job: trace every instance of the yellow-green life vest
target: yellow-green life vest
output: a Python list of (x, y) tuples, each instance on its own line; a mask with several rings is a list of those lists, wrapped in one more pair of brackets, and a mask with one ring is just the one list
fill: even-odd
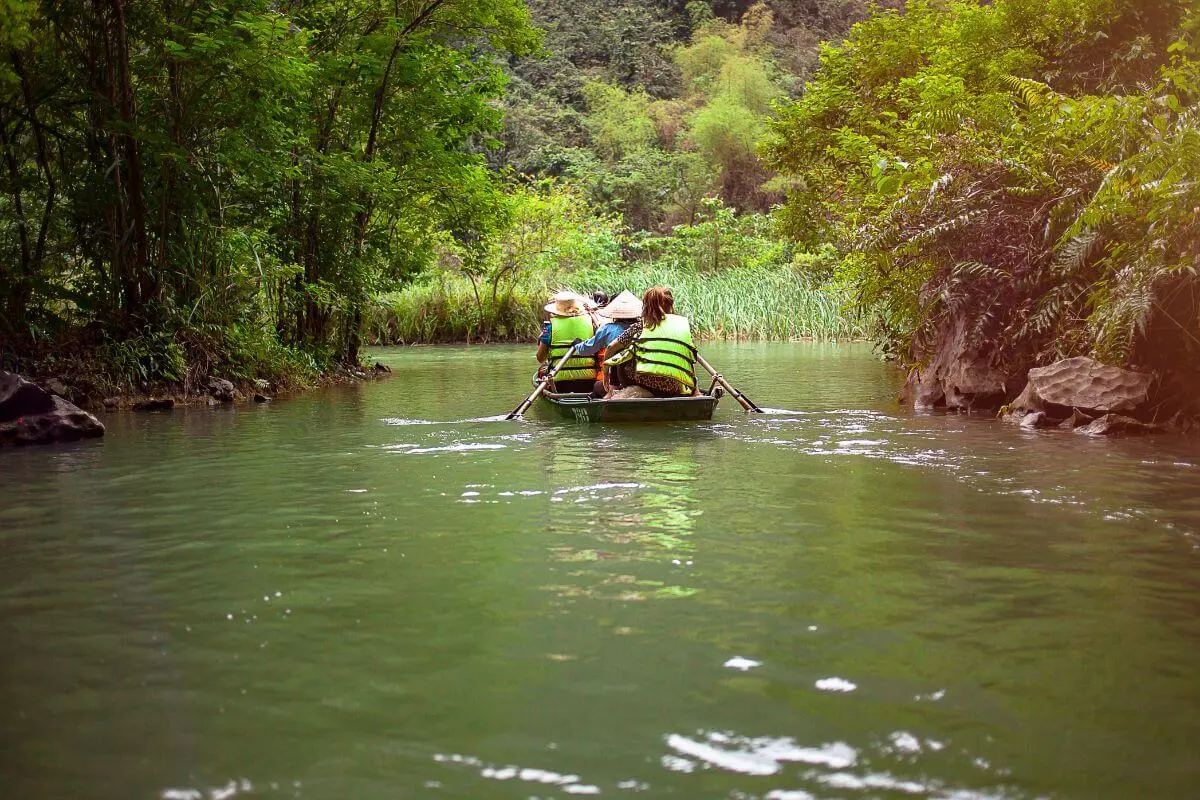
[(638, 373), (658, 375), (673, 378), (690, 390), (696, 388), (695, 367), (696, 353), (688, 319), (680, 315), (668, 314), (660, 325), (642, 331), (632, 347), (636, 361), (636, 369)]
[[(568, 351), (576, 339), (585, 340), (590, 339), (595, 332), (590, 317), (583, 315), (571, 317), (551, 317), (551, 341), (549, 349), (548, 362), (552, 368)], [(559, 381), (588, 380), (595, 379), (597, 368), (597, 360), (595, 356), (580, 356), (570, 358), (554, 378)]]

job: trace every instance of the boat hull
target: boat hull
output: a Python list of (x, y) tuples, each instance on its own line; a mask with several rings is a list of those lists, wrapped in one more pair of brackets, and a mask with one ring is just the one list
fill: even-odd
[(644, 423), (682, 421), (704, 421), (711, 420), (719, 399), (706, 394), (690, 397), (666, 398), (647, 398), (615, 400), (598, 399), (586, 394), (557, 394), (543, 393), (539, 399), (540, 409), (564, 419), (581, 423)]

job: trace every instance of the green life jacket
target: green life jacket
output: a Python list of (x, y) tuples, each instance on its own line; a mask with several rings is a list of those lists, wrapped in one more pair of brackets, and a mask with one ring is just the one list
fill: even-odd
[[(595, 333), (590, 317), (586, 315), (571, 317), (551, 317), (551, 338), (548, 359), (551, 368), (568, 352), (575, 339), (587, 340)], [(557, 381), (595, 380), (598, 362), (596, 356), (579, 356), (569, 359), (556, 376)]]
[(642, 331), (632, 347), (636, 361), (636, 369), (638, 373), (658, 375), (673, 378), (691, 391), (696, 385), (695, 371), (696, 351), (690, 331), (690, 324), (686, 317), (669, 313), (659, 325)]

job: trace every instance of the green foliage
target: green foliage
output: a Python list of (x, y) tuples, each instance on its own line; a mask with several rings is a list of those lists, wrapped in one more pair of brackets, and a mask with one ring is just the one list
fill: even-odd
[(0, 1), (0, 38), (6, 46), (6, 65), (0, 73), (0, 208), (10, 223), (0, 230), (0, 333), (32, 352), (36, 337), (96, 325), (117, 343), (106, 352), (116, 372), (134, 383), (184, 379), (176, 354), (158, 341), (185, 342), (185, 361), (241, 375), (269, 357), (305, 350), (319, 363), (329, 358), (356, 360), (364, 307), (371, 295), (397, 285), (428, 265), (446, 232), (466, 238), (482, 235), (506, 212), (502, 185), (480, 154), (502, 122), (496, 103), (506, 80), (496, 54), (529, 55), (540, 42), (522, 0), (438, 0), (394, 3), (375, 0), (335, 0), (283, 5), (267, 0), (135, 3), (124, 0)]
[(589, 211), (575, 191), (561, 185), (519, 191), (510, 228), (495, 238), (473, 269), (458, 255), (446, 254), (442, 265), (407, 288), (380, 299), (368, 323), (373, 341), (406, 343), (503, 340), (531, 341), (538, 333), (548, 295), (567, 287), (587, 294), (598, 288), (613, 296), (625, 288), (640, 293), (655, 285), (672, 285), (680, 308), (692, 318), (693, 328), (702, 336), (721, 338), (860, 338), (866, 333), (856, 316), (848, 311), (845, 292), (817, 281), (811, 263), (835, 258), (831, 252), (799, 256), (789, 263), (789, 251), (774, 234), (774, 222), (762, 215), (739, 215), (715, 200), (706, 201), (698, 224), (677, 226), (670, 236), (621, 235), (619, 219)]
[(904, 13), (882, 12), (855, 27), (844, 46), (825, 48), (820, 72), (803, 97), (781, 109), (768, 149), (770, 163), (795, 181), (789, 204), (781, 219), (797, 240), (834, 240), (845, 255), (837, 272), (888, 337), (887, 345), (913, 362), (922, 362), (939, 336), (959, 319), (968, 321), (969, 344), (1014, 371), (1046, 358), (1089, 353), (1109, 361), (1176, 370), (1200, 356), (1195, 267), (1200, 250), (1195, 229), (1198, 71), (1190, 55), (1197, 15), (1185, 2), (1131, 0), (952, 2), (914, 0)]
[(590, 110), (585, 123), (598, 153), (611, 161), (617, 161), (626, 156), (637, 153), (649, 147), (656, 137), (656, 129), (649, 115), (651, 98), (643, 91), (629, 92), (619, 87), (591, 80), (583, 86)]
[(590, 200), (622, 215), (629, 229), (663, 231), (696, 221), (701, 198), (714, 195), (740, 212), (764, 212), (781, 199), (758, 156), (758, 145), (775, 102), (796, 90), (797, 82), (776, 63), (811, 60), (817, 50), (817, 31), (839, 33), (861, 9), (851, 0), (820, 0), (811, 10), (790, 2), (693, 4), (626, 0), (616, 2), (539, 0), (530, 4), (537, 18), (547, 26), (551, 56), (542, 61), (518, 61), (514, 86), (507, 99), (504, 147), (493, 155), (493, 165), (510, 165), (526, 176), (568, 176), (588, 188)]

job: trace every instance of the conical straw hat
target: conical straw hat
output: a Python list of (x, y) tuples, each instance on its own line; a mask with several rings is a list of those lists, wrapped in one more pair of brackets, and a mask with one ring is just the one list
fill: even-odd
[(601, 316), (610, 319), (635, 319), (640, 318), (642, 311), (642, 302), (633, 294), (625, 289), (597, 312)]
[(556, 294), (550, 303), (544, 306), (544, 310), (552, 315), (560, 317), (571, 317), (583, 315), (585, 311), (585, 303), (583, 297), (573, 292), (565, 291)]

